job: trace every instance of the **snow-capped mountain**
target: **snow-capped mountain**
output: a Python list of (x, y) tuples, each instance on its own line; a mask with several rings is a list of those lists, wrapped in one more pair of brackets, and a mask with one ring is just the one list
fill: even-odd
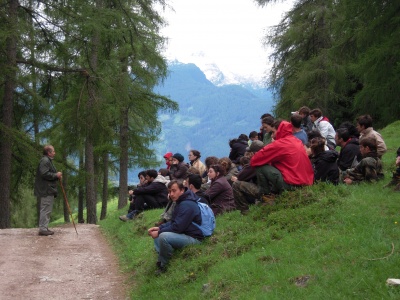
[(216, 63), (203, 52), (191, 54), (188, 58), (179, 60), (175, 59), (169, 61), (169, 64), (172, 65), (178, 63), (192, 63), (199, 67), (204, 74), (205, 74), (207, 79), (217, 86), (231, 85), (250, 86), (254, 88), (260, 88), (264, 87), (263, 80), (261, 76), (255, 76), (239, 74), (235, 73), (230, 70), (229, 66), (221, 66)]

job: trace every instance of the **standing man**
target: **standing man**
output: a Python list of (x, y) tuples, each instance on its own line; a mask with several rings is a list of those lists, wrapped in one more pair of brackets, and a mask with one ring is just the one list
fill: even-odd
[(179, 249), (192, 244), (199, 244), (204, 238), (202, 231), (193, 222), (201, 225), (202, 221), (201, 213), (197, 203), (198, 196), (195, 196), (193, 192), (189, 190), (185, 192), (185, 188), (182, 182), (173, 180), (168, 183), (169, 198), (176, 203), (176, 205), (172, 215), (171, 221), (168, 222), (159, 226), (148, 229), (148, 233), (154, 240), (155, 249), (158, 253), (158, 259), (157, 263), (158, 269), (155, 274), (158, 275), (166, 271), (166, 267), (173, 253), (174, 249)]
[(46, 145), (43, 150), (43, 156), (38, 166), (36, 174), (34, 192), (35, 196), (40, 197), (40, 206), (39, 229), (39, 236), (47, 236), (55, 233), (47, 228), (49, 223), (54, 201), (54, 199), (57, 195), (57, 181), (62, 178), (62, 172), (57, 172), (52, 162), (54, 158), (56, 153), (52, 145)]

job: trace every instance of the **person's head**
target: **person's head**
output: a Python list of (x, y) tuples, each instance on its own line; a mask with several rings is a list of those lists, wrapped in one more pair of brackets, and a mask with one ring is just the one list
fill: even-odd
[(271, 116), (266, 116), (268, 117), (263, 118), (261, 124), (262, 122), (262, 127), (265, 131), (269, 133), (270, 132), (273, 130), (272, 127), (275, 119)]
[(207, 170), (209, 169), (211, 165), (217, 164), (219, 159), (217, 157), (213, 156), (210, 156), (206, 158), (204, 162), (205, 162), (205, 165)]
[(43, 149), (43, 155), (47, 156), (52, 159), (54, 158), (56, 153), (53, 146), (51, 145), (45, 145)]
[(250, 131), (249, 138), (251, 141), (258, 140), (258, 133), (256, 131), (252, 131), (251, 133)]
[(291, 119), (290, 120), (293, 127), (294, 128), (298, 129), (302, 126), (301, 125), (303, 118), (300, 114), (295, 113), (291, 115)]
[(310, 109), (306, 106), (301, 107), (298, 111), (298, 113), (301, 117), (302, 115), (302, 118), (308, 117), (310, 113)]
[(173, 163), (172, 162), (172, 158), (173, 154), (172, 152), (168, 152), (163, 156), (167, 164)]
[(219, 158), (218, 165), (222, 168), (221, 175), (226, 175), (232, 167), (232, 162), (230, 158), (228, 157), (224, 157), (220, 159)]
[(249, 139), (247, 135), (242, 133), (242, 134), (239, 135), (238, 139), (243, 140), (247, 142)]
[(202, 183), (202, 179), (200, 175), (198, 174), (192, 174), (188, 176), (187, 181), (188, 186), (190, 190), (195, 191), (199, 190), (201, 187)]
[(190, 150), (189, 154), (188, 156), (190, 161), (195, 161), (195, 160), (200, 158), (201, 156), (200, 152), (197, 150)]
[(218, 164), (217, 164), (210, 166), (210, 167), (208, 171), (208, 178), (212, 180), (214, 180), (224, 175), (224, 170), (222, 166)]
[(248, 166), (250, 163), (250, 158), (246, 156), (244, 156), (240, 158), (239, 163), (241, 166)]
[(140, 172), (139, 172), (138, 176), (140, 184), (143, 185), (141, 184), (145, 183), (146, 179), (146, 171), (142, 171)]
[(343, 128), (339, 128), (336, 130), (335, 141), (338, 146), (342, 147), (347, 143), (350, 138), (350, 136), (349, 132), (347, 128), (341, 127)]
[(375, 139), (372, 137), (365, 137), (367, 138), (362, 138), (359, 143), (360, 143), (360, 152), (362, 156), (367, 156), (365, 155), (371, 152), (377, 152), (377, 144), (376, 139)]
[(271, 132), (271, 136), (274, 140), (276, 137), (276, 133), (279, 127), (283, 120), (279, 119), (275, 119), (271, 127), (272, 128)]
[(178, 200), (180, 196), (184, 194), (185, 190), (185, 188), (182, 181), (173, 180), (169, 182), (167, 186), (168, 187), (169, 197), (174, 202)]
[(319, 137), (322, 138), (322, 136), (320, 132), (316, 130), (311, 130), (313, 131), (309, 131), (307, 134), (308, 142), (308, 146), (309, 148), (310, 141), (315, 138)]
[(250, 152), (254, 154), (255, 153), (262, 149), (264, 146), (263, 142), (259, 141), (260, 140), (255, 140), (255, 142), (254, 140), (250, 146), (246, 148), (246, 152)]
[(359, 133), (356, 127), (353, 123), (349, 121), (344, 121), (346, 122), (341, 123), (339, 127), (340, 128), (346, 128), (348, 130), (350, 139), (351, 138), (354, 137), (358, 138), (360, 134)]
[(172, 164), (179, 164), (179, 163), (184, 161), (184, 159), (183, 155), (179, 153), (175, 153), (172, 157)]
[(160, 170), (159, 168), (158, 174), (164, 177), (170, 176), (170, 172), (169, 170), (165, 168), (161, 168)]
[(310, 146), (312, 153), (314, 156), (325, 151), (325, 146), (326, 140), (322, 137), (315, 137), (317, 138), (313, 138), (310, 142)]
[(370, 127), (372, 127), (372, 117), (368, 114), (364, 115), (359, 116), (356, 120), (357, 124), (357, 126), (356, 127), (359, 133), (360, 131), (360, 133), (364, 130)]
[(311, 121), (314, 122), (319, 118), (322, 117), (322, 111), (318, 108), (311, 110), (309, 114)]
[(261, 115), (260, 119), (262, 120), (263, 118), (268, 117), (274, 117), (270, 114), (268, 113), (264, 113), (266, 114)]
[(154, 179), (158, 176), (158, 172), (154, 169), (151, 169), (146, 171), (146, 177), (145, 177), (147, 181), (148, 182), (150, 183), (154, 181)]
[(200, 172), (196, 167), (190, 166), (187, 171), (187, 175), (196, 174), (200, 175)]

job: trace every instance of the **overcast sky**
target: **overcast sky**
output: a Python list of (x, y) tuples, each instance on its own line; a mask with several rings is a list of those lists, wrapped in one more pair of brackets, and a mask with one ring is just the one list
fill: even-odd
[(195, 62), (193, 56), (203, 55), (223, 69), (228, 69), (235, 73), (247, 76), (252, 74), (260, 78), (268, 68), (268, 50), (262, 46), (262, 40), (265, 35), (268, 26), (278, 24), (284, 12), (290, 9), (294, 0), (288, 0), (283, 3), (270, 4), (263, 8), (259, 7), (251, 0), (170, 0), (169, 3), (175, 11), (168, 9), (163, 13), (169, 25), (163, 29), (162, 34), (169, 38), (166, 55), (170, 59), (176, 59), (184, 63)]

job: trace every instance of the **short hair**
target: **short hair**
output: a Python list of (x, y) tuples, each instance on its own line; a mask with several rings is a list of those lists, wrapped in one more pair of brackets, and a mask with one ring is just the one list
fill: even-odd
[(300, 128), (302, 123), (303, 118), (302, 118), (300, 114), (299, 114), (296, 113), (291, 115), (291, 119), (290, 119), (292, 126), (296, 128)]
[(188, 175), (193, 174), (199, 174), (200, 176), (200, 171), (195, 167), (194, 166), (190, 166), (187, 171), (187, 173)]
[(339, 127), (340, 128), (346, 128), (348, 130), (350, 138), (351, 137), (359, 137), (360, 134), (359, 133), (356, 127), (353, 123), (349, 121), (344, 121), (346, 122), (341, 123)]
[(146, 175), (146, 171), (142, 171), (138, 173), (138, 177), (139, 179), (141, 175), (142, 176), (145, 177)]
[(262, 119), (262, 124), (266, 124), (272, 126), (272, 123), (273, 125), (275, 119), (271, 116), (268, 116)]
[(258, 137), (258, 132), (256, 131), (251, 131), (249, 135), (249, 138), (253, 138)]
[(217, 157), (213, 156), (210, 156), (206, 158), (205, 161), (206, 168), (208, 169), (211, 165), (216, 164), (217, 164), (219, 159)]
[(363, 138), (359, 141), (360, 145), (364, 147), (368, 147), (369, 148), (371, 152), (377, 152), (377, 142), (375, 138), (371, 137), (367, 137)]
[(326, 139), (322, 137), (315, 137), (317, 138), (313, 138), (310, 142), (310, 148), (312, 149), (313, 153), (314, 154), (318, 154), (324, 152), (325, 150)]
[(360, 126), (364, 126), (364, 128), (367, 128), (372, 127), (372, 117), (368, 114), (364, 115), (362, 115), (357, 118), (357, 122)]
[(215, 172), (220, 174), (220, 176), (224, 176), (225, 175), (224, 171), (224, 167), (219, 164), (215, 164), (211, 166), (210, 165), (210, 170), (211, 168), (214, 169)]
[(202, 184), (202, 179), (200, 175), (198, 174), (190, 174), (187, 179), (190, 186), (191, 183), (196, 189), (200, 189)]
[(158, 176), (158, 172), (154, 169), (151, 169), (146, 171), (146, 175), (150, 177), (151, 178), (156, 178)]
[(350, 134), (348, 129), (344, 127), (337, 129), (336, 133), (339, 139), (343, 139), (343, 141), (347, 142), (350, 138)]
[(266, 117), (273, 117), (271, 114), (267, 113), (263, 114), (260, 118), (260, 119), (264, 119)]
[(185, 188), (184, 183), (183, 185), (183, 181), (177, 180), (172, 180), (168, 183), (167, 188), (169, 189), (175, 184), (177, 184), (179, 189), (182, 190), (186, 189)]
[(238, 138), (243, 140), (248, 141), (249, 139), (249, 137), (245, 134), (241, 133), (243, 134), (240, 134)]
[(307, 117), (310, 113), (310, 108), (309, 108), (306, 106), (302, 106), (298, 111), (299, 114), (305, 114)]
[(278, 130), (278, 129), (280, 125), (283, 120), (279, 119), (276, 119), (271, 126), (277, 130)]
[(197, 150), (190, 150), (189, 153), (192, 152), (194, 156), (196, 156), (198, 158), (202, 157), (201, 156), (200, 152)]
[(224, 157), (220, 159), (219, 158), (218, 165), (222, 167), (223, 171), (221, 173), (224, 175), (226, 175), (231, 168), (232, 167), (232, 163), (231, 159), (227, 157)]
[(51, 145), (45, 145), (43, 149), (43, 155), (47, 155), (55, 148)]
[(312, 130), (308, 132), (307, 136), (309, 141), (314, 138), (318, 137), (322, 137), (321, 133), (317, 130)]
[(313, 117), (320, 118), (322, 115), (322, 111), (318, 108), (311, 110), (309, 114), (315, 116)]
[(250, 161), (250, 157), (246, 156), (242, 156), (239, 161), (240, 165), (244, 166), (249, 165)]
[(161, 174), (163, 177), (170, 176), (170, 172), (169, 170), (165, 168), (163, 168), (159, 169), (160, 176)]

